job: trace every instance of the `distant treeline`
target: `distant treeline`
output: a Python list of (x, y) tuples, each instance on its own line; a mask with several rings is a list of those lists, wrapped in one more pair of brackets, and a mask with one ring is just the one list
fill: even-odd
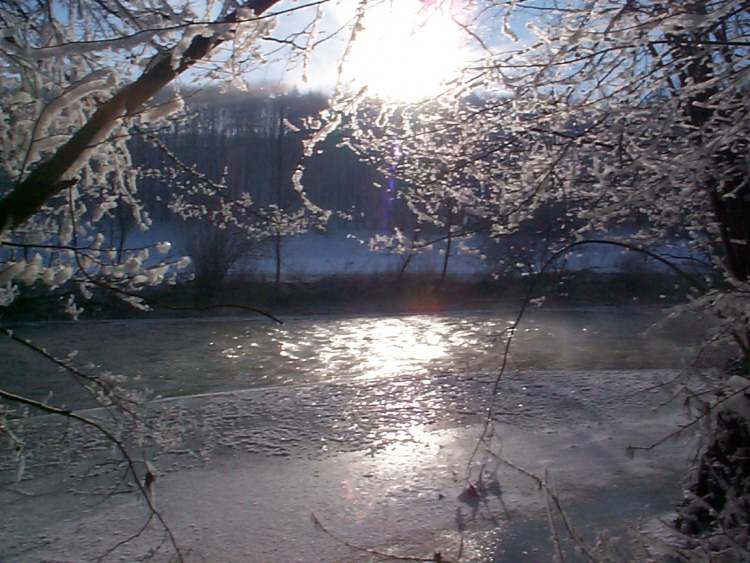
[[(292, 173), (301, 162), (305, 165), (304, 186), (309, 198), (322, 208), (351, 215), (351, 221), (343, 221), (340, 213), (334, 213), (330, 228), (381, 230), (393, 225), (383, 225), (383, 218), (388, 217), (389, 222), (408, 219), (405, 210), (392, 209), (394, 203), (388, 201), (384, 191), (372, 185), (384, 181), (374, 167), (362, 162), (347, 148), (337, 146), (342, 137), (337, 134), (325, 141), (312, 157), (303, 159), (302, 142), (310, 133), (303, 127), (303, 118), (315, 115), (327, 106), (326, 96), (316, 93), (221, 93), (213, 91), (203, 91), (193, 94), (184, 94), (187, 116), (172, 123), (158, 133), (158, 138), (180, 159), (216, 182), (225, 176), (232, 198), (248, 192), (258, 206), (277, 204), (288, 212), (297, 209), (303, 204), (291, 184)], [(157, 222), (170, 222), (176, 219), (167, 208), (171, 187), (161, 179), (144, 177), (139, 186), (146, 209)], [(145, 169), (161, 170), (174, 165), (166, 155), (143, 138), (135, 136), (129, 145), (136, 165)]]

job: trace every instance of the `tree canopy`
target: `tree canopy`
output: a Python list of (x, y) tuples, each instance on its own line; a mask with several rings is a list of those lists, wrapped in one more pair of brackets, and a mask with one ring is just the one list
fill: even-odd
[(484, 230), (497, 237), (514, 232), (541, 207), (553, 203), (560, 206), (558, 247), (593, 236), (629, 241), (645, 247), (676, 238), (686, 240), (693, 255), (709, 259), (724, 275), (724, 283), (696, 300), (695, 306), (717, 307), (726, 323), (721, 334), (730, 335), (747, 355), (749, 330), (750, 220), (750, 186), (748, 182), (748, 89), (749, 55), (747, 2), (722, 1), (620, 2), (568, 2), (535, 4), (524, 2), (482, 2), (468, 23), (483, 53), (454, 81), (455, 87), (433, 100), (406, 106), (379, 100), (362, 102), (353, 120), (353, 144), (362, 155), (380, 160), (383, 171), (393, 170), (404, 186), (402, 195), (421, 222), (443, 224), (461, 214), (461, 223), (452, 225), (455, 234)]
[[(86, 3), (71, 0), (58, 2), (5, 2), (0, 9), (3, 37), (1, 51), (4, 80), (2, 95), (2, 165), (11, 184), (0, 200), (0, 230), (3, 234), (3, 247), (38, 250), (31, 259), (17, 259), (12, 251), (0, 276), (0, 303), (9, 304), (17, 294), (16, 280), (30, 285), (39, 280), (55, 289), (76, 275), (85, 296), (90, 286), (102, 284), (115, 289), (136, 305), (140, 301), (131, 292), (144, 284), (160, 284), (173, 266), (185, 266), (185, 260), (159, 261), (145, 268), (150, 249), (140, 249), (125, 258), (115, 257), (97, 226), (102, 218), (118, 207), (126, 207), (142, 229), (148, 228), (151, 219), (143, 212), (137, 193), (137, 175), (133, 167), (126, 141), (133, 132), (149, 131), (182, 107), (180, 95), (158, 100), (153, 97), (179, 76), (194, 69), (197, 62), (207, 63), (221, 45), (232, 44), (230, 53), (220, 53), (207, 72), (212, 77), (228, 71), (236, 77), (243, 66), (258, 62), (257, 42), (274, 28), (275, 17), (263, 15), (277, 1), (208, 2), (197, 9), (192, 2), (102, 1)], [(155, 249), (169, 251), (165, 243)], [(70, 312), (78, 310), (71, 299)]]

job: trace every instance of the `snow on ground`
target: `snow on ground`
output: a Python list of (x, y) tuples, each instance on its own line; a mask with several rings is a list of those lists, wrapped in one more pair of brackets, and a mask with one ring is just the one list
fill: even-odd
[[(369, 239), (376, 233), (363, 231), (334, 231), (322, 233), (312, 232), (285, 239), (282, 248), (283, 277), (287, 280), (306, 280), (335, 275), (371, 275), (398, 272), (402, 265), (402, 257), (384, 252), (372, 252), (369, 248)], [(565, 266), (569, 271), (594, 270), (603, 272), (663, 271), (663, 266), (636, 253), (610, 246), (592, 245), (569, 254), (565, 260)], [(460, 241), (465, 251), (458, 250), (455, 243), (449, 261), (449, 275), (460, 277), (469, 277), (488, 274), (499, 267), (491, 260), (481, 260), (482, 241), (475, 236)], [(273, 240), (260, 245), (249, 255), (240, 259), (233, 271), (237, 274), (251, 274), (271, 281), (275, 274), (275, 249)], [(173, 242), (173, 255), (186, 254), (185, 232), (179, 228), (153, 228), (148, 231), (130, 233), (127, 246), (139, 247), (167, 240)], [(436, 243), (433, 247), (415, 256), (409, 263), (408, 272), (439, 275), (443, 265), (443, 243)], [(668, 257), (677, 265), (694, 266), (689, 249), (678, 240), (651, 250)], [(540, 246), (537, 239), (514, 239), (514, 244), (534, 248)]]

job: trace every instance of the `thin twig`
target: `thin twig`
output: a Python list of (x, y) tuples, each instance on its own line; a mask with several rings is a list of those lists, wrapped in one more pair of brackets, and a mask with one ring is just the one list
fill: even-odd
[[(565, 558), (562, 549), (559, 535), (556, 528), (552, 512), (552, 509), (550, 501), (550, 497), (548, 488), (544, 488), (546, 510), (548, 521), (557, 558), (557, 563), (565, 563)], [(548, 481), (548, 472), (545, 468), (545, 481)]]
[(78, 378), (88, 381), (100, 388), (107, 398), (111, 399), (124, 411), (133, 416), (135, 416), (129, 407), (125, 407), (122, 403), (136, 404), (132, 400), (118, 396), (115, 391), (109, 383), (94, 375), (90, 375), (83, 372), (74, 366), (56, 357), (42, 347), (38, 346), (29, 340), (16, 335), (14, 331), (0, 326), (0, 334), (4, 334), (14, 341), (35, 352), (54, 364)]
[(713, 413), (718, 406), (740, 394), (744, 393), (750, 389), (750, 383), (737, 390), (725, 396), (708, 406), (702, 413), (686, 424), (679, 425), (677, 429), (671, 432), (655, 442), (647, 446), (637, 446), (629, 445), (627, 450), (631, 452), (636, 451), (650, 451), (671, 439), (680, 435), (703, 420), (708, 416)]
[(115, 445), (126, 462), (140, 493), (146, 502), (149, 509), (149, 520), (155, 515), (168, 536), (178, 561), (184, 563), (184, 558), (171, 529), (153, 503), (147, 491), (138, 476), (134, 461), (123, 442), (109, 430), (94, 419), (83, 416), (71, 410), (60, 408), (13, 393), (0, 389), (0, 397), (13, 402), (29, 406), (47, 413), (60, 416), (77, 421), (96, 430)]
[(314, 513), (311, 513), (312, 520), (315, 526), (339, 543), (356, 550), (392, 560), (425, 562), (444, 563), (451, 563), (451, 561), (442, 557), (438, 551), (433, 557), (427, 558), (410, 556), (393, 554), (365, 547), (352, 543), (331, 531), (326, 527)]

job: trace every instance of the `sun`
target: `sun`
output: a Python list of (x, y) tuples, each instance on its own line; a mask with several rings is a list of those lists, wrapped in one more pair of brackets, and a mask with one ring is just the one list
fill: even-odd
[(356, 89), (366, 86), (370, 95), (397, 101), (412, 102), (427, 98), (439, 93), (467, 60), (469, 56), (465, 35), (448, 8), (435, 3), (424, 3), (418, 0), (392, 0), (368, 8), (363, 23), (363, 30), (359, 32), (343, 68), (343, 77)]

